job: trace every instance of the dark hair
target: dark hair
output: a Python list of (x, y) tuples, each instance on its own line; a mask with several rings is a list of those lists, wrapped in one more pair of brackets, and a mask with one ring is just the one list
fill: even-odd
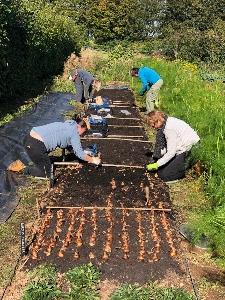
[(77, 117), (75, 120), (77, 123), (78, 124), (82, 127), (80, 128), (83, 128), (87, 129), (87, 125), (86, 121), (82, 118), (81, 117)]
[(137, 67), (131, 69), (131, 75), (133, 76), (138, 74), (139, 70), (139, 68), (135, 68)]

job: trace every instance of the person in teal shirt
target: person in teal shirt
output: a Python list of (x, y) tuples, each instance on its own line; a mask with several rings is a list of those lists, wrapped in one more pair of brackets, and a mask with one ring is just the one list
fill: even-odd
[(140, 78), (142, 85), (142, 87), (140, 91), (139, 90), (139, 95), (142, 96), (147, 92), (146, 97), (146, 113), (153, 111), (155, 107), (155, 103), (157, 99), (159, 90), (163, 84), (163, 81), (159, 74), (154, 70), (150, 68), (146, 67), (142, 67), (140, 68), (132, 68), (131, 72), (131, 76)]

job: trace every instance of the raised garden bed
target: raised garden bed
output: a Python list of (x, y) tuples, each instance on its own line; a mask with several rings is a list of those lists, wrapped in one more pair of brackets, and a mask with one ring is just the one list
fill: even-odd
[[(142, 168), (113, 167), (105, 166), (97, 168), (86, 164), (82, 166), (62, 167), (56, 169), (56, 184), (52, 189), (40, 198), (41, 206), (45, 208), (45, 213), (42, 217), (40, 225), (34, 235), (34, 241), (31, 245), (27, 265), (31, 268), (42, 262), (49, 262), (55, 264), (60, 270), (65, 271), (73, 266), (91, 261), (100, 268), (103, 274), (103, 278), (116, 279), (122, 282), (137, 282), (141, 283), (151, 280), (163, 278), (167, 271), (181, 272), (175, 257), (179, 248), (179, 242), (171, 219), (169, 194), (166, 184), (152, 174), (145, 173), (145, 165), (148, 160), (148, 153), (151, 147), (150, 143), (144, 143), (147, 139), (143, 128), (110, 127), (110, 134), (131, 136), (140, 135), (144, 136), (137, 141), (119, 139), (96, 139), (86, 138), (82, 140), (82, 145), (86, 147), (92, 143), (96, 143), (101, 154), (103, 163), (119, 165), (137, 166)], [(99, 94), (109, 97), (113, 103), (123, 101), (133, 106), (135, 100), (130, 90), (105, 89)], [(140, 125), (141, 121), (139, 113), (135, 107), (127, 108), (131, 113), (130, 118), (139, 118), (140, 121), (117, 119), (109, 119), (109, 124), (120, 125)], [(113, 108), (114, 117), (120, 117), (120, 108)]]

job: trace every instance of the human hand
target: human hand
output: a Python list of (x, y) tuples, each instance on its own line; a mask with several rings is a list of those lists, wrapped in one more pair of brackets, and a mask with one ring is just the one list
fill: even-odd
[(155, 163), (150, 163), (146, 165), (147, 172), (148, 171), (154, 171), (158, 169), (158, 167), (159, 167), (157, 162)]
[(100, 165), (101, 163), (101, 159), (98, 157), (92, 157), (92, 163), (96, 165)]

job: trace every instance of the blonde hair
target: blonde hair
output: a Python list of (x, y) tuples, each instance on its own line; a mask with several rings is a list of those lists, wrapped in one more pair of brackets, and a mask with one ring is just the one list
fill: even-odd
[(151, 126), (154, 124), (155, 125), (158, 127), (161, 127), (163, 124), (165, 120), (165, 113), (164, 113), (160, 111), (152, 111), (147, 114), (147, 124)]

